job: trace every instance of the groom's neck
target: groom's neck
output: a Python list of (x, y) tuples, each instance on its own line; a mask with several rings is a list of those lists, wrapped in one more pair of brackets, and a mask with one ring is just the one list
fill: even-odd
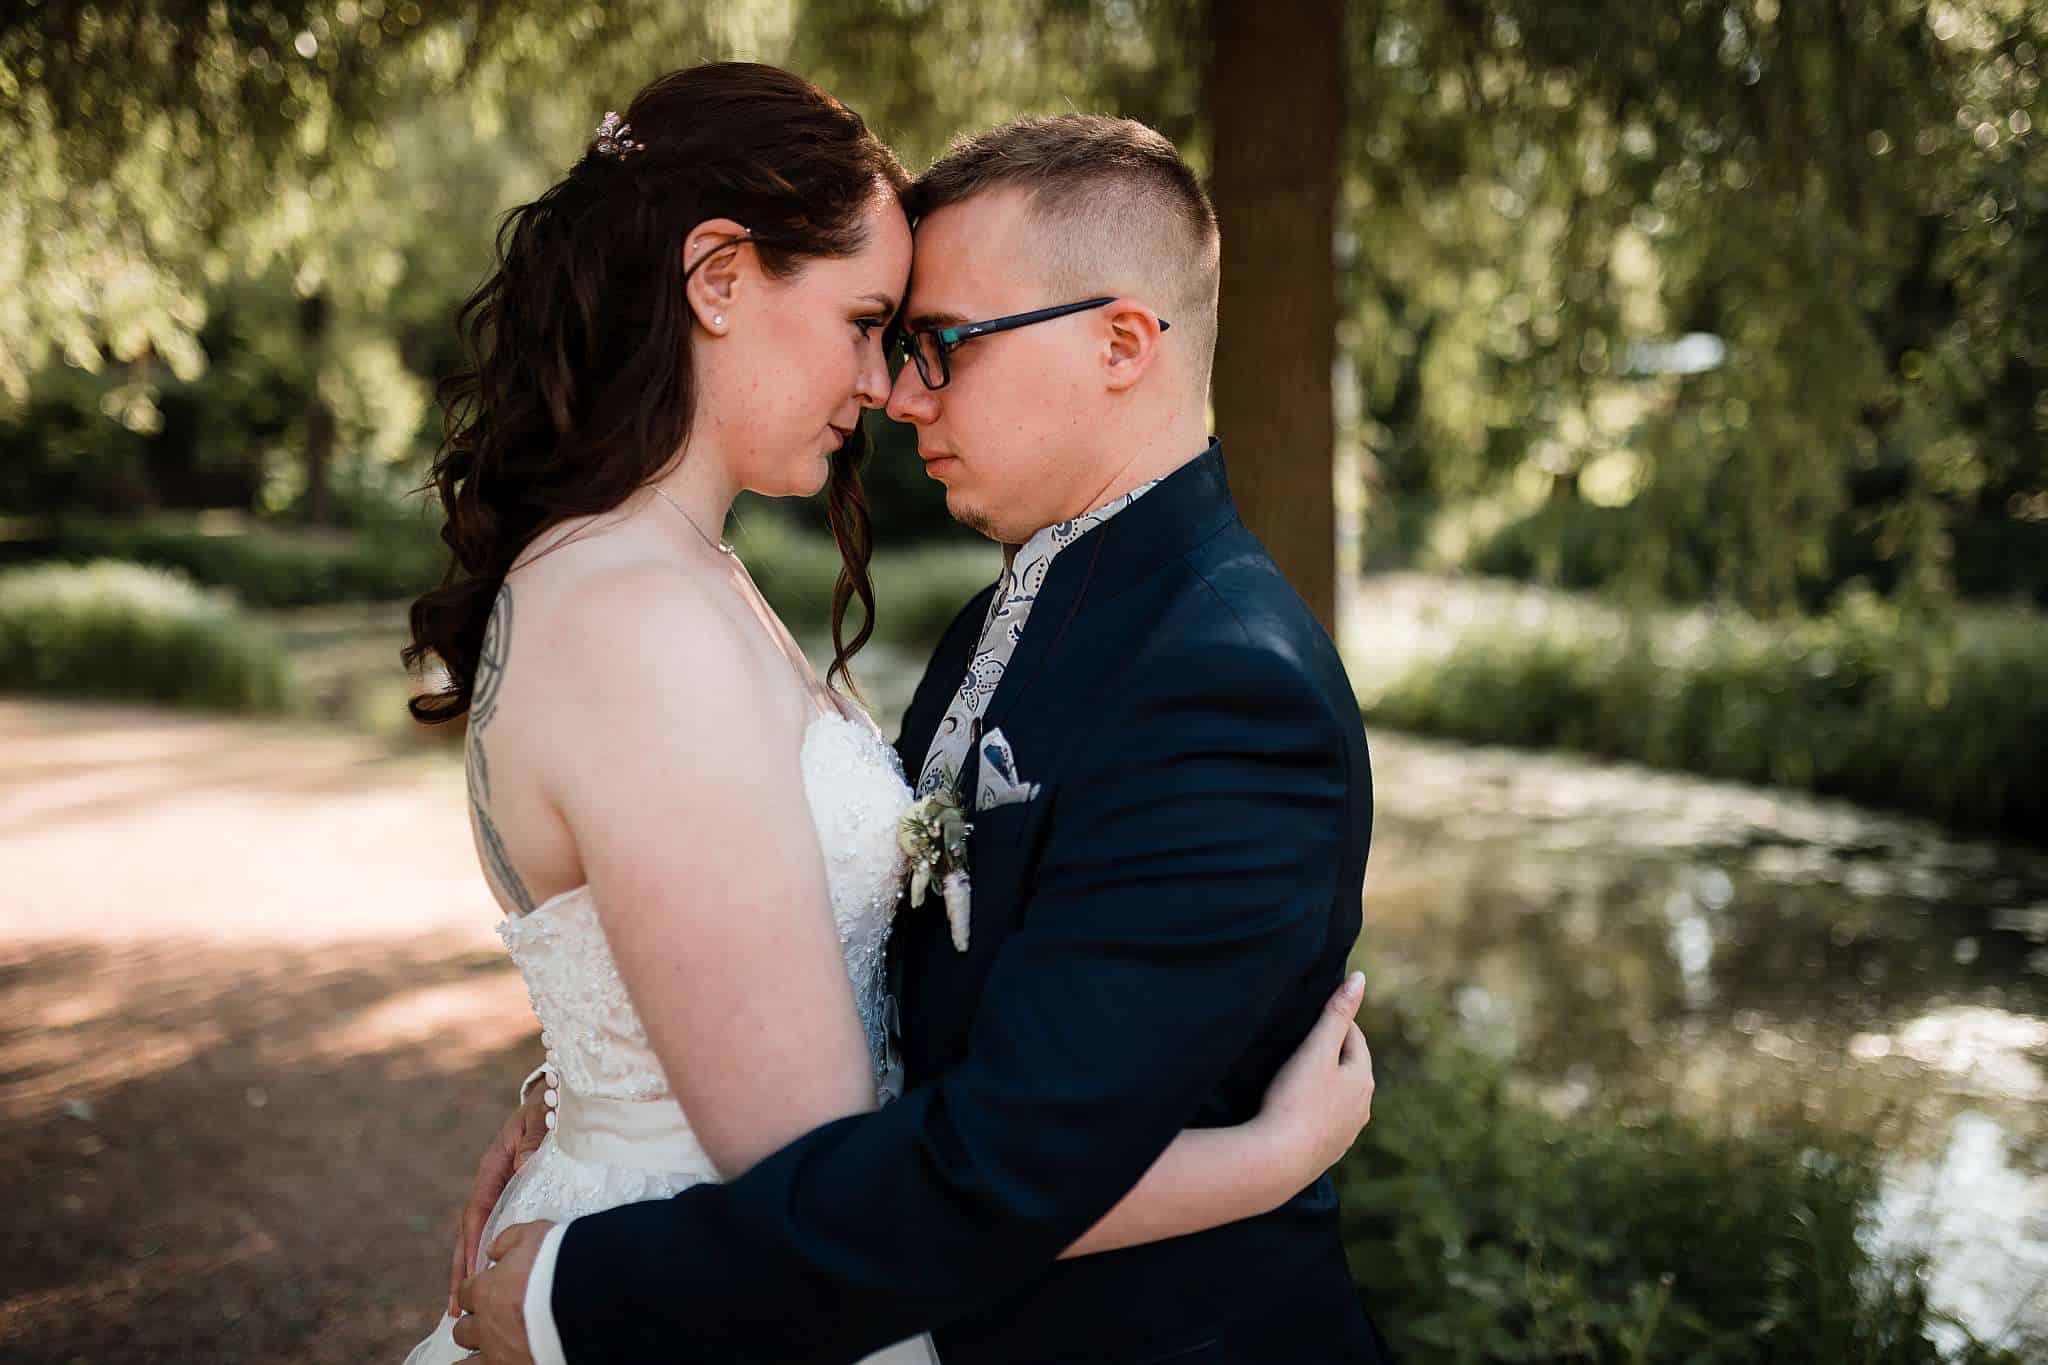
[[(1084, 485), (1089, 491), (1047, 525), (1056, 525), (1091, 513), (1141, 486), (1165, 478), (1205, 452), (1208, 444), (1207, 414), (1204, 409), (1172, 413), (1166, 420), (1126, 433), (1123, 440), (1112, 437), (1099, 464), (1099, 477)], [(1022, 545), (1004, 545), (1006, 567)]]

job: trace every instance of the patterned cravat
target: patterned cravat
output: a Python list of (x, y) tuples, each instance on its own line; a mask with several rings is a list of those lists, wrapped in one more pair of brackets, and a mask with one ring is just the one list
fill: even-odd
[(955, 783), (964, 768), (975, 720), (981, 717), (998, 687), (1024, 630), (1053, 560), (1062, 550), (1130, 505), (1158, 483), (1155, 479), (1080, 517), (1038, 531), (1011, 558), (1000, 577), (971, 662), (961, 684), (935, 734), (917, 783), (918, 796), (926, 796)]

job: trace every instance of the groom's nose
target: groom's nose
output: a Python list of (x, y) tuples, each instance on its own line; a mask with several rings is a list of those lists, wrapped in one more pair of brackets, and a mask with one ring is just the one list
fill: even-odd
[(891, 388), (886, 407), (887, 414), (894, 420), (923, 426), (938, 419), (940, 408), (938, 396), (924, 384), (915, 366), (906, 363), (900, 369)]

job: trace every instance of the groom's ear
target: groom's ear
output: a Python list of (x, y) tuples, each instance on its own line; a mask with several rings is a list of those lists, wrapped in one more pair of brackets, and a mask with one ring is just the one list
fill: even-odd
[(682, 266), (688, 274), (686, 296), (699, 325), (716, 334), (724, 334), (730, 326), (733, 304), (745, 276), (753, 269), (754, 249), (745, 245), (731, 245), (747, 231), (739, 222), (728, 218), (715, 218), (702, 221), (688, 234), (682, 249)]
[(1134, 299), (1118, 298), (1104, 308), (1100, 315), (1107, 332), (1103, 361), (1107, 386), (1113, 391), (1127, 390), (1139, 382), (1155, 362), (1162, 335), (1169, 326), (1153, 311)]

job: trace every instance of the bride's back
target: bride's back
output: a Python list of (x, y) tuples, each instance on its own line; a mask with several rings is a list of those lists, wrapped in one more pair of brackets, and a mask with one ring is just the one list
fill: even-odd
[[(805, 681), (776, 643), (774, 618), (761, 619), (722, 558), (682, 552), (652, 514), (669, 510), (641, 494), (610, 514), (562, 522), (535, 539), (517, 560), (496, 600), (478, 666), (465, 746), (473, 836), (494, 896), (508, 913), (520, 914), (590, 880), (561, 803), (605, 787), (603, 732), (707, 703), (742, 708), (761, 762), (794, 765), (809, 707)], [(618, 703), (594, 708), (587, 683), (590, 673), (643, 647), (650, 636), (682, 644), (692, 665), (624, 699), (641, 716), (621, 716)], [(672, 780), (682, 785), (703, 778), (678, 770)], [(650, 794), (620, 791), (617, 800), (634, 801)]]
[[(903, 868), (894, 830), (911, 797), (892, 749), (866, 718), (814, 705), (815, 679), (792, 670), (787, 639), (736, 561), (709, 550), (696, 565), (636, 527), (628, 513), (544, 535), (507, 577), (478, 673), (469, 744), (471, 797), (481, 857), (508, 912), (498, 932), (526, 980), (547, 1054), (548, 1136), (499, 1197), (479, 1245), (514, 1223), (571, 1218), (734, 1174), (817, 1123), (871, 1106), (887, 1061), (882, 954)], [(409, 1358), (409, 1365), (461, 1359), (447, 1319)]]

